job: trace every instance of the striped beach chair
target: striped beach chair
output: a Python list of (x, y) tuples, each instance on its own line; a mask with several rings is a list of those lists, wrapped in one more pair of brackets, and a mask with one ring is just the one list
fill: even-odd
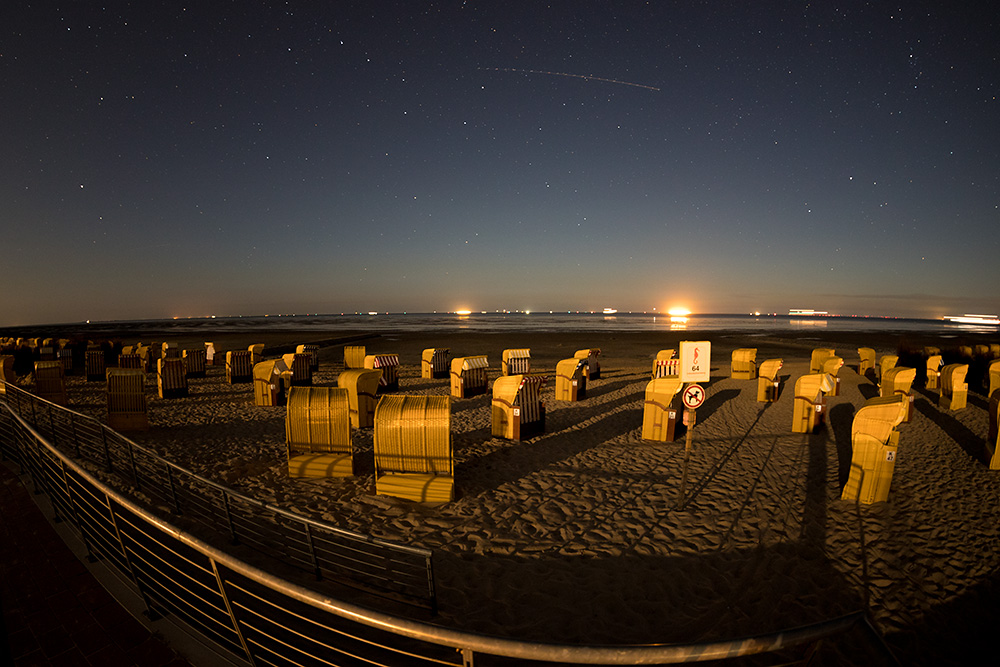
[(195, 349), (191, 350), (183, 350), (182, 357), (184, 361), (186, 372), (188, 378), (204, 378), (206, 375), (207, 354), (205, 349)]
[(293, 387), (289, 390), (285, 423), (289, 473), (292, 478), (347, 477), (354, 474), (349, 397), (346, 389), (327, 387)]
[(230, 351), (226, 352), (225, 372), (226, 370), (226, 379), (229, 384), (234, 384), (247, 382), (251, 382), (253, 378), (253, 368), (251, 352), (248, 350)]
[(485, 393), (487, 389), (487, 378), (488, 360), (486, 355), (452, 358), (450, 377), (450, 393), (453, 398), (465, 398)]
[(373, 426), (375, 411), (377, 403), (377, 392), (382, 373), (381, 369), (361, 369), (344, 370), (338, 377), (338, 387), (347, 389), (349, 398), (349, 406), (351, 423), (354, 428), (368, 428)]
[(379, 383), (378, 393), (398, 391), (399, 387), (399, 358), (397, 354), (380, 354), (378, 355), (366, 355), (364, 359), (363, 367), (367, 369), (382, 369), (382, 374)]
[(430, 379), (441, 379), (449, 377), (450, 365), (450, 350), (447, 348), (429, 348), (423, 350), (421, 362), (421, 378)]
[(852, 455), (848, 480), (842, 491), (841, 499), (866, 504), (887, 500), (898, 447), (899, 432), (895, 429), (903, 420), (907, 409), (902, 395), (871, 398), (855, 413), (851, 433)]
[(454, 466), (451, 439), (451, 419), (450, 396), (422, 396), (388, 395), (381, 398), (375, 415), (374, 446), (376, 493), (428, 504), (440, 504), (454, 499)]
[(311, 386), (313, 382), (311, 362), (311, 355), (304, 353), (289, 353), (282, 356), (282, 359), (289, 373), (288, 377), (290, 386)]
[(896, 396), (901, 396), (906, 408), (904, 415), (903, 422), (909, 422), (912, 416), (914, 396), (911, 392), (912, 384), (916, 376), (916, 369), (898, 366), (886, 371), (879, 388), (881, 397)]
[(530, 348), (519, 348), (517, 349), (504, 349), (502, 354), (501, 376), (520, 375), (524, 375), (530, 373)]
[(89, 382), (105, 380), (106, 376), (106, 371), (105, 356), (103, 351), (99, 349), (87, 350), (85, 353), (85, 366), (86, 380)]
[(662, 377), (653, 379), (646, 385), (642, 426), (642, 439), (654, 442), (673, 442), (675, 438), (676, 425), (679, 408), (677, 400), (683, 385), (679, 377)]
[(517, 374), (500, 377), (494, 382), (492, 392), (492, 435), (498, 437), (519, 441), (544, 432), (545, 411), (541, 398), (541, 391), (546, 381), (546, 377), (541, 375), (532, 375)]
[(874, 371), (876, 362), (876, 354), (875, 349), (864, 347), (858, 349), (859, 358), (858, 373), (860, 376), (865, 377), (869, 371)]
[(314, 344), (301, 344), (296, 347), (296, 353), (310, 355), (310, 359), (309, 363), (311, 371), (314, 373), (319, 371), (319, 346)]
[(844, 361), (841, 357), (831, 356), (823, 360), (821, 367), (819, 372), (830, 375), (834, 381), (833, 389), (829, 392), (828, 396), (838, 396), (840, 384), (839, 371), (844, 366)]
[(253, 377), (254, 399), (255, 405), (268, 407), (284, 405), (286, 401), (286, 375), (288, 368), (283, 358), (260, 362), (253, 367)]
[(188, 386), (184, 361), (181, 357), (160, 358), (157, 362), (157, 376), (158, 396), (163, 399), (184, 397), (188, 395)]
[(653, 362), (651, 379), (666, 377), (677, 377), (679, 374), (679, 358), (675, 358), (676, 350), (672, 349), (659, 350)]
[(826, 404), (826, 395), (833, 389), (834, 381), (830, 375), (823, 373), (812, 373), (799, 377), (795, 384), (794, 393), (792, 431), (798, 433), (812, 433), (825, 422)]
[(557, 362), (555, 384), (555, 400), (574, 402), (586, 398), (587, 377), (586, 368), (588, 362), (586, 358), (580, 358), (574, 357)]
[(940, 379), (940, 391), (938, 404), (941, 408), (954, 411), (967, 407), (967, 399), (968, 385), (965, 380), (969, 369), (968, 364), (960, 364), (956, 363), (947, 365), (942, 368)]
[(925, 387), (928, 389), (939, 389), (939, 384), (940, 372), (943, 365), (943, 357), (939, 354), (933, 354), (927, 357), (926, 366), (926, 382)]
[(68, 401), (65, 379), (65, 372), (62, 363), (56, 360), (34, 362), (35, 388), (35, 393), (38, 397), (60, 405), (66, 405)]
[(116, 431), (132, 431), (145, 430), (149, 427), (145, 389), (145, 373), (140, 369), (109, 368), (106, 372), (107, 392), (107, 422), (109, 427)]
[(366, 356), (366, 346), (344, 346), (344, 366), (345, 370), (352, 369), (359, 369), (364, 368), (364, 360)]
[(601, 354), (601, 350), (596, 348), (590, 348), (578, 350), (574, 353), (574, 358), (586, 360), (587, 364), (584, 370), (587, 380), (599, 379), (601, 372), (600, 362), (598, 358)]
[(757, 352), (756, 348), (741, 348), (733, 350), (731, 357), (731, 378), (736, 379), (752, 380), (757, 378), (757, 370), (755, 358)]

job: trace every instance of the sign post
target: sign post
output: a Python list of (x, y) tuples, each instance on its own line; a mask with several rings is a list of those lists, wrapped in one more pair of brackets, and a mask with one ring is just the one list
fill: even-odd
[(683, 506), (690, 455), (692, 447), (692, 439), (693, 431), (696, 421), (696, 409), (702, 405), (706, 396), (705, 389), (698, 384), (690, 384), (682, 390), (682, 401), (685, 407), (684, 423), (687, 427), (686, 435), (685, 452), (679, 496), (678, 507)]

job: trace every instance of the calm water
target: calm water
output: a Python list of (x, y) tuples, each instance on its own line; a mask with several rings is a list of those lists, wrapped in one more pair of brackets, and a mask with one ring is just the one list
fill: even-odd
[[(622, 313), (606, 316), (599, 313), (547, 313), (474, 313), (469, 315), (400, 313), (369, 315), (322, 315), (231, 317), (175, 320), (145, 321), (141, 325), (164, 329), (176, 333), (194, 332), (297, 329), (333, 330), (351, 332), (382, 331), (459, 330), (486, 332), (520, 331), (529, 332), (577, 330), (603, 332), (624, 331), (665, 331), (676, 330), (699, 331), (734, 330), (750, 334), (783, 331), (838, 331), (917, 332), (950, 335), (969, 333), (997, 333), (1000, 327), (960, 325), (938, 320), (860, 317), (825, 317), (815, 318), (780, 316), (722, 315), (695, 315), (682, 322), (673, 321), (669, 316), (637, 313)], [(113, 326), (112, 323), (94, 323), (94, 327)], [(114, 323), (128, 326), (141, 323)]]

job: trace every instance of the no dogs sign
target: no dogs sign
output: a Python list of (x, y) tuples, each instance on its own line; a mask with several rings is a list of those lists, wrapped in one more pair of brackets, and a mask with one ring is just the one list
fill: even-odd
[(684, 389), (682, 395), (682, 400), (685, 407), (691, 410), (696, 409), (702, 405), (705, 399), (705, 391), (699, 384), (691, 384)]

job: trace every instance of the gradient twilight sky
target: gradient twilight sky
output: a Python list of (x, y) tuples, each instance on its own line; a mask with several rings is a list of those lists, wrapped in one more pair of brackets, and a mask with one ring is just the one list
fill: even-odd
[(785, 312), (790, 308), (921, 317), (1000, 312), (1000, 4), (993, 2), (462, 2), (7, 2), (0, 11), (0, 214), (4, 263), (0, 326), (95, 320), (276, 313), (525, 309), (646, 310), (685, 305), (698, 312)]

